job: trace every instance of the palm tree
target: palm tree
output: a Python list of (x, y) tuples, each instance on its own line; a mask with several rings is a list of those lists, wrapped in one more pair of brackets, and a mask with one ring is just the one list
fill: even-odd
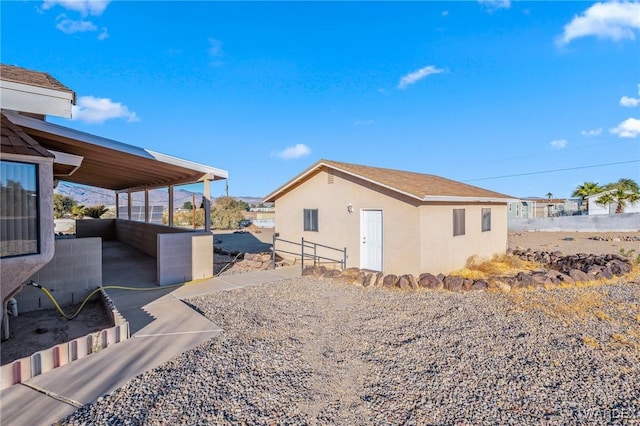
[(546, 194), (547, 197), (549, 201), (553, 198), (553, 194), (549, 192), (549, 193)]
[(623, 213), (625, 208), (630, 204), (640, 200), (640, 192), (638, 184), (632, 179), (621, 178), (616, 182), (605, 185), (604, 189), (608, 191), (601, 196), (596, 201), (597, 204), (604, 206), (614, 203), (616, 203), (616, 208), (615, 213)]
[[(581, 200), (583, 205), (586, 198), (590, 196), (595, 195), (603, 191), (603, 188), (599, 184), (595, 182), (591, 182), (587, 181), (577, 187), (572, 193), (572, 197), (579, 197)], [(586, 205), (586, 209), (588, 212), (588, 202)]]

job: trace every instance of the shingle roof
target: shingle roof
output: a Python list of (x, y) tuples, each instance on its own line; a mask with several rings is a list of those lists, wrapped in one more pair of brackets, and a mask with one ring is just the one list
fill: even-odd
[(47, 73), (43, 72), (30, 70), (16, 66), (0, 64), (0, 77), (2, 80), (34, 86), (43, 88), (71, 93), (75, 95), (73, 91)]
[(3, 114), (1, 114), (0, 151), (4, 154), (14, 154), (34, 156), (45, 157), (54, 157), (54, 155), (37, 143), (34, 139), (29, 136), (19, 127), (14, 124)]
[(321, 160), (293, 180), (266, 197), (268, 201), (273, 201), (280, 193), (285, 192), (290, 188), (290, 184), (297, 181), (302, 177), (317, 169), (326, 168), (334, 169), (366, 180), (376, 184), (413, 197), (423, 201), (432, 198), (453, 198), (498, 199), (505, 200), (514, 198), (507, 195), (433, 175), (397, 170), (326, 160)]

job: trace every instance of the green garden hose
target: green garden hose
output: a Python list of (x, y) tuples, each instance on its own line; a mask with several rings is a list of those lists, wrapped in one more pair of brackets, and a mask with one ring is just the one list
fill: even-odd
[[(91, 297), (98, 292), (102, 290), (113, 289), (117, 290), (140, 291), (149, 291), (160, 290), (170, 288), (175, 288), (190, 284), (191, 283), (163, 286), (145, 287), (141, 288), (121, 286), (111, 286), (99, 287), (86, 296), (76, 311), (71, 315), (67, 314), (60, 306), (48, 289), (32, 280), (27, 284), (40, 289), (50, 300), (58, 312), (67, 320), (72, 320), (77, 317)], [(218, 276), (227, 269), (227, 267), (235, 262), (240, 255), (239, 253), (234, 259), (217, 274), (214, 276)]]

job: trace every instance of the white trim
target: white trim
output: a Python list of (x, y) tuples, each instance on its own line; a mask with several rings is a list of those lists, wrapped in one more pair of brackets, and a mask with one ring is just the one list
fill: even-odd
[(84, 157), (72, 154), (66, 153), (61, 152), (53, 150), (47, 150), (54, 155), (54, 164), (61, 164), (70, 166), (74, 167), (72, 171), (63, 176), (70, 176), (77, 171), (80, 167), (84, 158)]
[(425, 201), (442, 202), (463, 202), (467, 203), (472, 202), (494, 202), (505, 203), (517, 201), (517, 199), (506, 198), (492, 197), (475, 197), (453, 196), (426, 196), (421, 200)]
[(368, 211), (379, 211), (381, 216), (380, 231), (380, 272), (384, 271), (384, 209), (380, 208), (360, 208), (360, 228), (359, 237), (360, 267), (364, 269), (365, 260), (365, 256), (364, 252), (363, 247), (365, 212)]
[(72, 105), (75, 101), (75, 96), (73, 92), (45, 88), (26, 84), (3, 80), (0, 78), (0, 97), (2, 100), (2, 108), (7, 109), (39, 114), (59, 116), (67, 118), (71, 118), (72, 114)]

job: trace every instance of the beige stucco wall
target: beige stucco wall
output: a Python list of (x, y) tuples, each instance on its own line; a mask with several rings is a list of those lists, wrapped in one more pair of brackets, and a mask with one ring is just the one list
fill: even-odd
[[(440, 273), (447, 274), (464, 266), (468, 258), (474, 255), (487, 258), (499, 253), (505, 253), (507, 246), (507, 209), (506, 204), (427, 204), (420, 207), (421, 221), (421, 251), (420, 268), (421, 272)], [(453, 236), (453, 209), (465, 208), (465, 235)], [(491, 230), (482, 232), (481, 220), (482, 216), (482, 208), (491, 208)]]
[[(383, 272), (387, 274), (419, 274), (423, 272), (446, 273), (463, 267), (468, 257), (475, 254), (485, 257), (506, 252), (507, 232), (506, 204), (445, 205), (427, 204), (420, 205), (418, 201), (378, 187), (368, 182), (335, 172), (332, 185), (328, 183), (328, 174), (322, 171), (299, 186), (292, 189), (276, 200), (276, 232), (284, 239), (300, 242), (301, 237), (314, 242), (338, 248), (347, 247), (347, 267), (360, 267), (360, 232), (361, 210), (366, 209), (381, 209), (383, 216)], [(453, 237), (453, 208), (466, 208), (466, 235)], [(303, 209), (318, 209), (318, 232), (303, 232)], [(481, 233), (481, 211), (482, 207), (490, 207), (492, 211), (492, 231)], [(277, 242), (276, 250), (299, 251), (299, 248)], [(337, 253), (324, 251), (318, 254), (335, 257)], [(351, 202), (354, 212), (349, 214), (346, 207)]]
[[(373, 185), (363, 181), (356, 184), (337, 172), (334, 176), (332, 185), (328, 183), (328, 173), (320, 172), (302, 185), (292, 190), (276, 200), (276, 232), (285, 239), (299, 242), (301, 237), (311, 241), (337, 248), (347, 247), (347, 267), (360, 267), (360, 213), (362, 209), (381, 209), (383, 213), (383, 264), (386, 273), (414, 271), (419, 263), (419, 248), (418, 231), (420, 224), (419, 210), (414, 206), (375, 189)], [(318, 224), (319, 232), (303, 232), (303, 209), (315, 209), (318, 208)], [(324, 255), (332, 258), (340, 255), (335, 252), (323, 251)], [(283, 249), (293, 251), (299, 249), (278, 243)], [(348, 213), (347, 206), (350, 202), (353, 207), (353, 213)]]
[(0, 262), (0, 278), (3, 302), (15, 292), (22, 284), (26, 280), (49, 262), (53, 257), (55, 248), (54, 243), (53, 193), (53, 158), (37, 157), (2, 153), (2, 160), (38, 164), (39, 181), (40, 237), (40, 254), (3, 258)]

